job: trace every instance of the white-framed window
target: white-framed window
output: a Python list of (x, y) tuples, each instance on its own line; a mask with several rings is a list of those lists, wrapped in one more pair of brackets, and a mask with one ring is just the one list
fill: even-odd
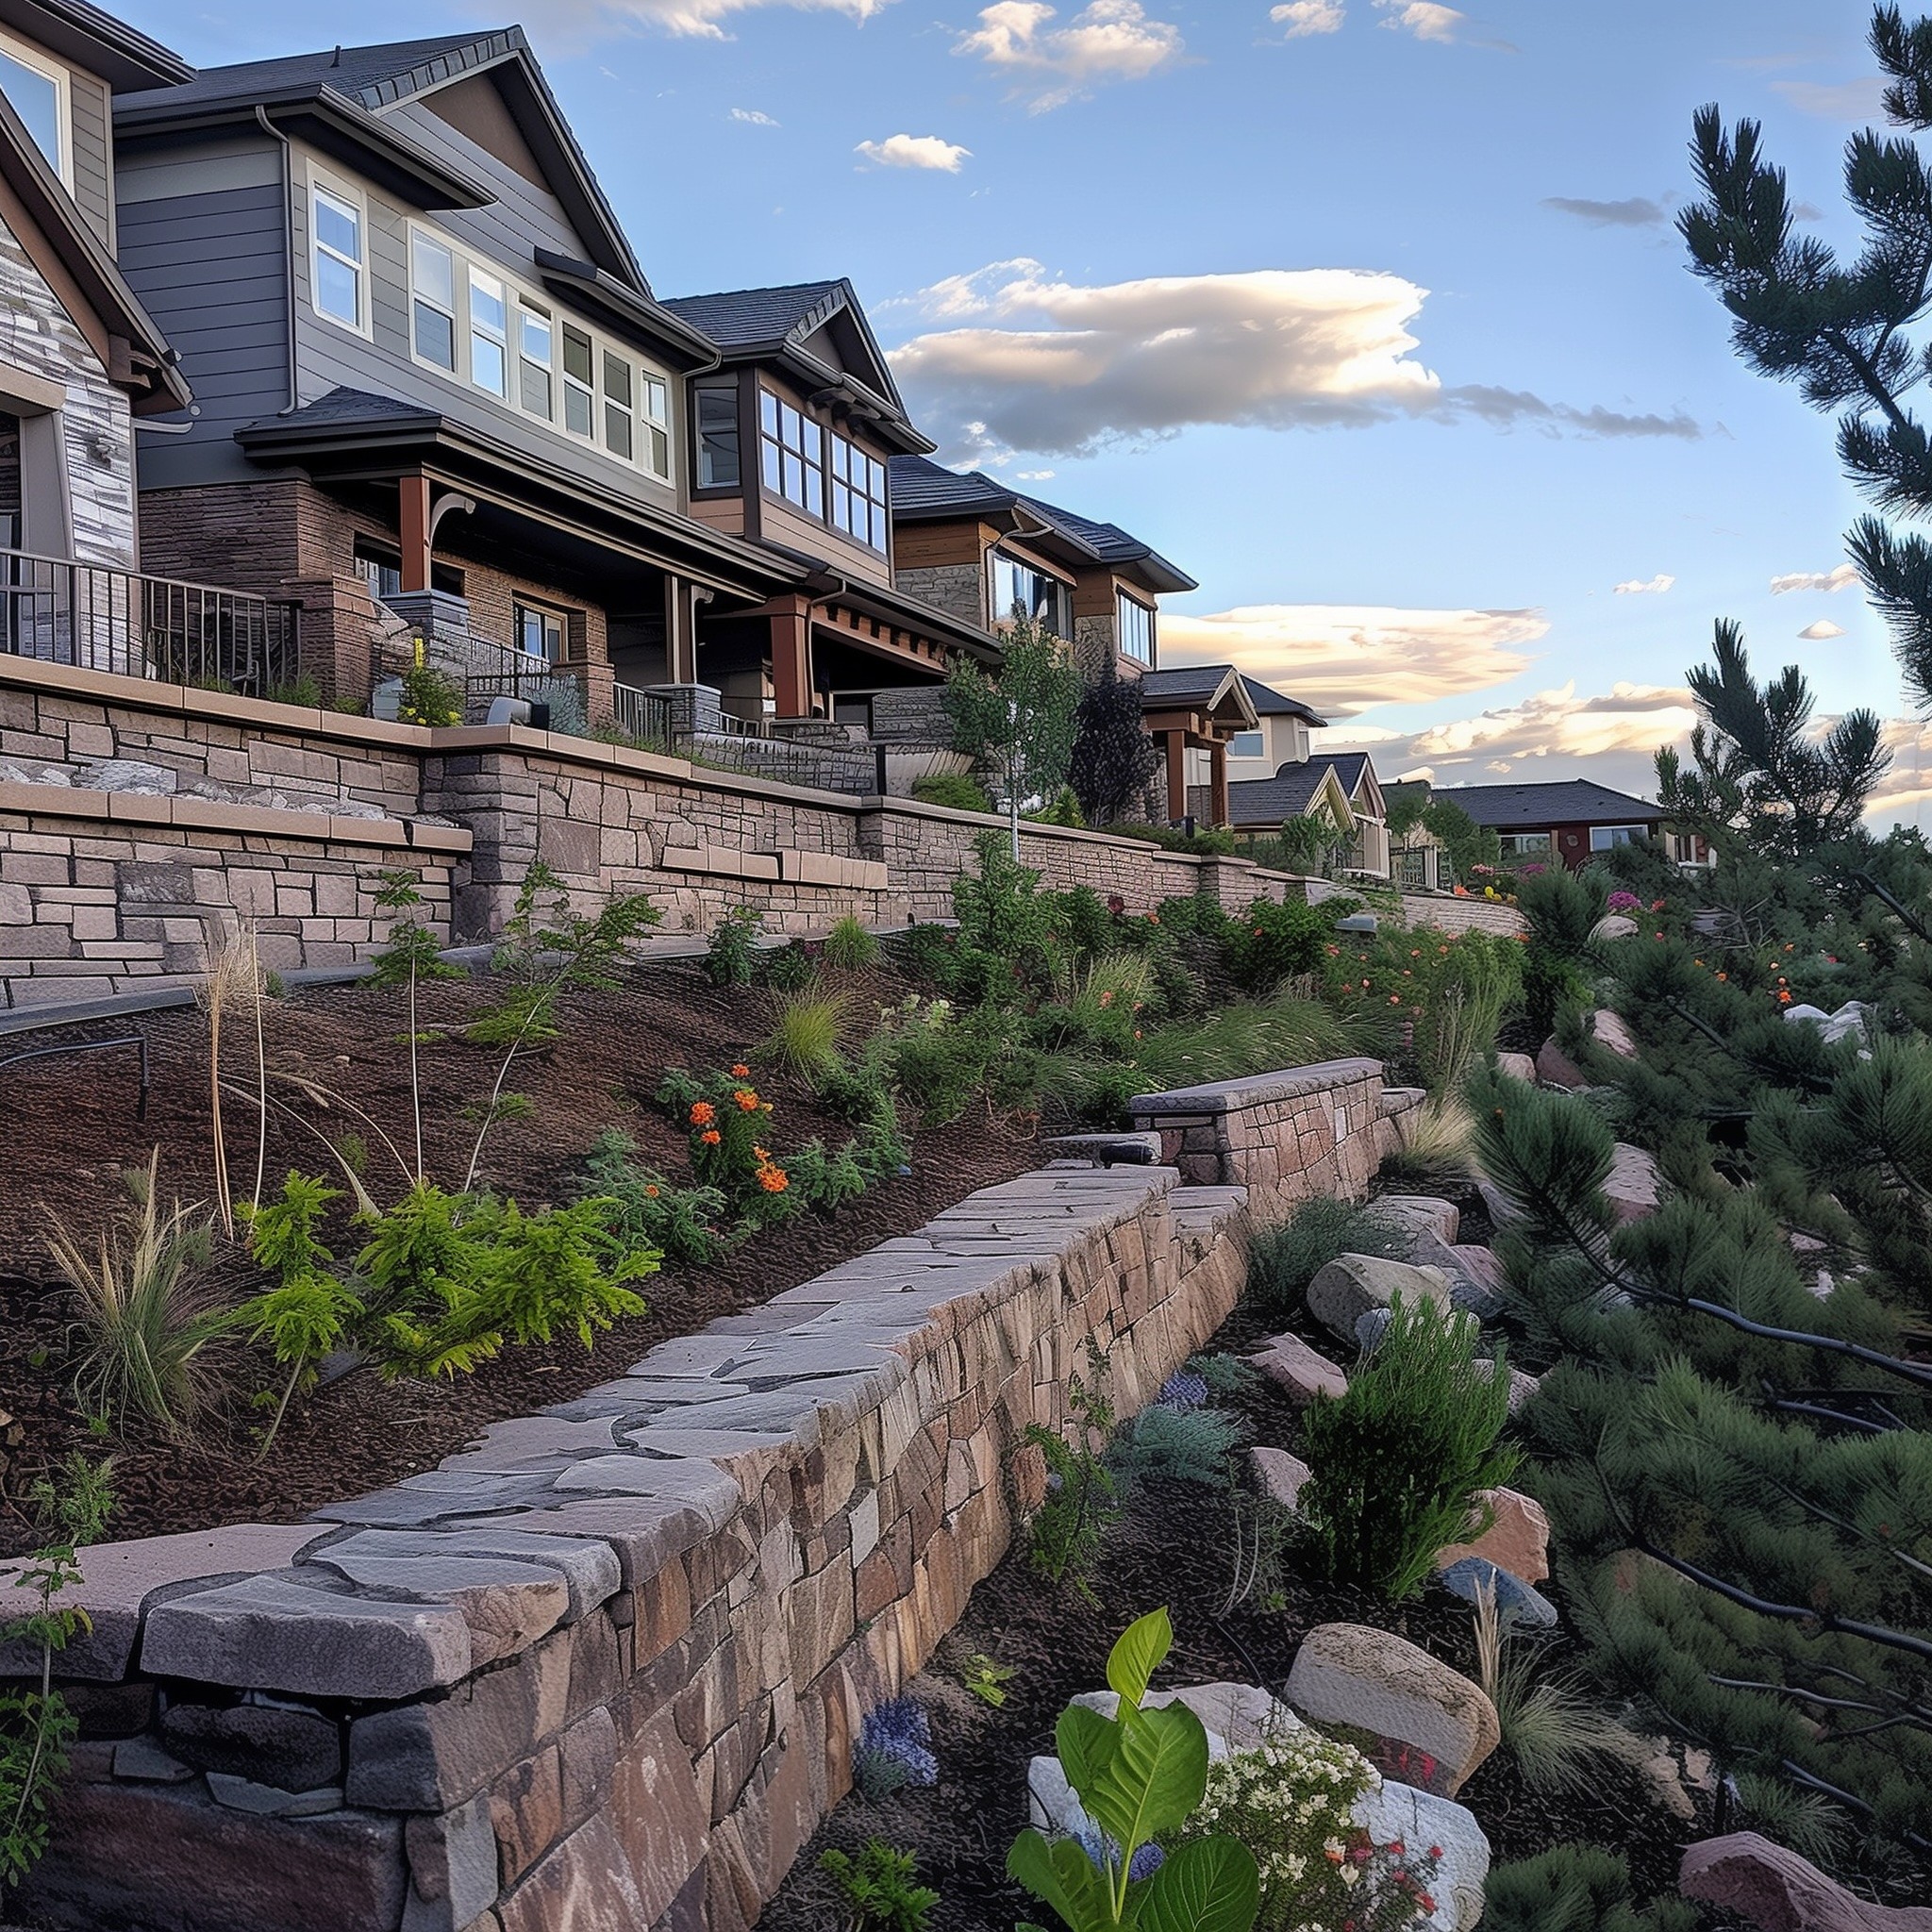
[(606, 449), (628, 462), (636, 458), (636, 433), (634, 400), (634, 371), (627, 361), (608, 348), (603, 351), (604, 425), (603, 434)]
[(1642, 825), (1622, 824), (1624, 825), (1591, 826), (1590, 838), (1591, 849), (1597, 852), (1605, 851), (1646, 838), (1649, 834), (1649, 827)]
[(70, 75), (38, 49), (0, 31), (0, 90), (48, 162), (71, 191), (73, 184)]
[(475, 386), (505, 400), (508, 395), (508, 308), (504, 281), (473, 266), (469, 272), (470, 357), (470, 379)]
[(669, 384), (646, 370), (641, 372), (640, 405), (641, 414), (640, 459), (645, 467), (660, 477), (669, 479), (671, 468), (670, 451)]
[(519, 309), (518, 375), (520, 406), (527, 412), (548, 422), (554, 414), (554, 324), (548, 311), (525, 301)]
[(453, 375), (458, 367), (457, 296), (454, 252), (429, 235), (411, 230), (411, 341), (415, 357)]
[(564, 370), (563, 399), (563, 426), (569, 434), (591, 440), (596, 434), (595, 375), (594, 344), (589, 334), (567, 324), (562, 328)]
[(1237, 732), (1230, 737), (1227, 747), (1227, 756), (1234, 758), (1257, 759), (1265, 756), (1264, 734), (1259, 728)]
[(311, 185), (311, 284), (312, 305), (318, 314), (364, 335), (370, 333), (367, 293), (367, 209), (360, 192), (316, 178)]
[(1155, 641), (1155, 610), (1121, 590), (1117, 594), (1119, 649), (1122, 654), (1137, 662), (1151, 666), (1154, 661)]
[(513, 605), (514, 645), (523, 656), (554, 664), (562, 661), (566, 655), (565, 647), (566, 626), (562, 612), (519, 600)]

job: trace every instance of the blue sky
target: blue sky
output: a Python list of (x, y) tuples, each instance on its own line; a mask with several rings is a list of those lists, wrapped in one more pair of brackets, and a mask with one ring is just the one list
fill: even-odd
[[(1169, 656), (1230, 656), (1341, 718), (1330, 742), (1372, 742), (1386, 775), (1427, 768), (1443, 783), (1590, 774), (1641, 787), (1651, 747), (1688, 723), (1681, 683), (1720, 615), (1740, 618), (1762, 664), (1805, 663), (1825, 707), (1872, 706), (1899, 724), (1890, 815), (1916, 823), (1928, 795), (1884, 629), (1853, 587), (1771, 589), (1776, 577), (1828, 577), (1858, 504), (1837, 474), (1829, 423), (1737, 363), (1715, 299), (1688, 275), (1669, 212), (1691, 192), (1685, 142), (1698, 104), (1757, 116), (1823, 236), (1851, 242), (1838, 187), (1843, 140), (1877, 110), (1863, 0), (1474, 0), (1461, 11), (1428, 0), (552, 0), (521, 18), (659, 293), (850, 275), (897, 363), (915, 413), (951, 459), (982, 461), (1075, 508), (1126, 524), (1202, 581), (1165, 622)], [(135, 23), (207, 65), (291, 49), (279, 11), (126, 0)], [(503, 24), (514, 14), (445, 0), (337, 0), (328, 32), (353, 43)]]

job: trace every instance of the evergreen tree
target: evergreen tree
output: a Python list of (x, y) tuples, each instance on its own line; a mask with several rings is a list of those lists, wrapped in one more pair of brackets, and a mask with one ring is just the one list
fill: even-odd
[(1067, 776), (1088, 824), (1101, 827), (1126, 819), (1140, 810), (1148, 786), (1160, 767), (1160, 753), (1143, 725), (1139, 681), (1121, 678), (1110, 662), (1099, 677), (1086, 684), (1076, 711), (1075, 735)]

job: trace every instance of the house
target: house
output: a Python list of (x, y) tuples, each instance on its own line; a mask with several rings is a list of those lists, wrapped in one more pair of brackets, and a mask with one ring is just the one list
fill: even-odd
[(1142, 723), (1160, 751), (1167, 816), (1174, 824), (1191, 815), (1216, 827), (1232, 822), (1226, 748), (1238, 733), (1255, 729), (1258, 722), (1240, 674), (1227, 664), (1145, 671), (1140, 677)]
[(1591, 857), (1636, 839), (1657, 837), (1665, 818), (1660, 807), (1588, 780), (1578, 778), (1556, 782), (1438, 788), (1435, 797), (1457, 805), (1477, 824), (1497, 831), (1505, 862), (1511, 865), (1558, 858), (1573, 871), (1588, 864)]
[(1285, 764), (1305, 762), (1311, 755), (1311, 731), (1324, 727), (1326, 721), (1307, 705), (1243, 673), (1240, 678), (1258, 720), (1255, 727), (1238, 734), (1228, 744), (1227, 760), (1231, 785), (1274, 777)]
[(1299, 761), (1283, 763), (1272, 777), (1242, 781), (1229, 785), (1229, 822), (1236, 831), (1257, 839), (1274, 837), (1286, 822), (1325, 810), (1338, 830), (1337, 865), (1340, 870), (1385, 878), (1390, 874), (1390, 849), (1384, 795), (1371, 758), (1365, 752), (1308, 755)]
[(477, 689), (542, 695), (560, 723), (643, 734), (671, 693), (721, 689), (742, 723), (829, 711), (839, 691), (909, 680), (935, 687), (955, 653), (997, 657), (996, 640), (898, 596), (891, 581), (886, 462), (921, 448), (847, 283), (659, 301), (517, 27), (212, 68), (116, 98), (117, 212), (123, 265), (196, 383), (197, 412), (144, 454), (143, 551), (151, 569), (209, 575), (303, 604), (305, 661), (329, 694), (358, 700), (398, 663), (383, 654), (412, 627)]
[(115, 266), (110, 103), (120, 92), (178, 78), (189, 70), (169, 51), (85, 5), (0, 0), (0, 549), (7, 553), (0, 596), (1, 650), (139, 675), (152, 663), (188, 665), (186, 632), (160, 620), (158, 605), (132, 575), (139, 558), (134, 424), (187, 407), (192, 396), (164, 335)]

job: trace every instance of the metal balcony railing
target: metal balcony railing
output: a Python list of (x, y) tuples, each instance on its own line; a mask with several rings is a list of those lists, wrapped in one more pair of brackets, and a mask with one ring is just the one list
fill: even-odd
[(664, 695), (617, 682), (612, 691), (612, 725), (623, 737), (638, 747), (670, 754), (675, 750), (673, 705)]
[(300, 607), (298, 603), (0, 547), (0, 653), (54, 663), (262, 696), (300, 676)]

